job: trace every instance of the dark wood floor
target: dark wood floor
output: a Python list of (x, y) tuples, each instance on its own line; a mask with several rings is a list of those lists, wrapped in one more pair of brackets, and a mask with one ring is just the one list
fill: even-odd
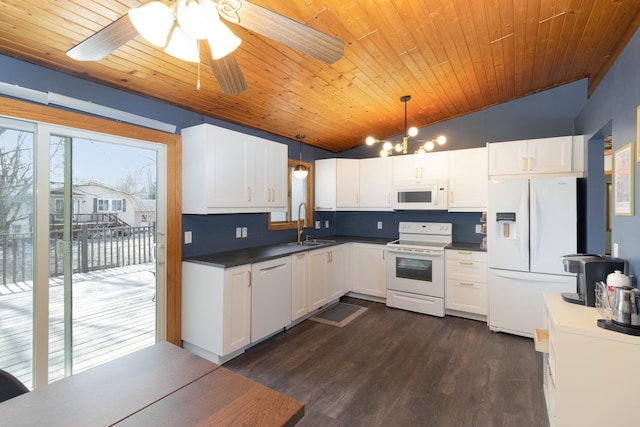
[(490, 426), (544, 427), (548, 424), (542, 389), (542, 357), (534, 351), (533, 340), (489, 331), (486, 323), (449, 316), (443, 319), (389, 308), (382, 304), (344, 297), (343, 301), (368, 307), (367, 311), (344, 328), (340, 328), (308, 320), (250, 349), (242, 355), (226, 363), (225, 367), (305, 403), (305, 415), (299, 426)]

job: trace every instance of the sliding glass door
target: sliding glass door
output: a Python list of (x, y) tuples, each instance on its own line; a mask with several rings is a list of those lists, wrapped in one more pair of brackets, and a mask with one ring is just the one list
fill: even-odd
[(0, 173), (0, 222), (3, 212), (13, 212), (4, 229), (0, 228), (0, 276), (6, 283), (0, 282), (0, 368), (7, 369), (32, 388), (48, 383), (165, 339), (165, 268), (164, 261), (166, 217), (166, 149), (164, 145), (65, 128), (11, 121), (0, 118), (0, 161), (6, 157), (14, 167), (11, 178), (4, 178), (5, 166)]
[(0, 120), (0, 368), (10, 372), (31, 387), (33, 375), (33, 347), (32, 343), (33, 331), (34, 265), (34, 170), (35, 124), (7, 119)]

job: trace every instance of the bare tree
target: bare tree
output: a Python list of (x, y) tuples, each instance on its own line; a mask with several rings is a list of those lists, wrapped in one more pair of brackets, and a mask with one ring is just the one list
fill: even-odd
[[(33, 180), (32, 163), (31, 157), (33, 150), (29, 140), (33, 134), (29, 132), (16, 132), (15, 144), (8, 144), (0, 145), (0, 234), (8, 234), (12, 223), (29, 218), (32, 209), (25, 208), (31, 204)], [(0, 128), (0, 139), (9, 129)]]

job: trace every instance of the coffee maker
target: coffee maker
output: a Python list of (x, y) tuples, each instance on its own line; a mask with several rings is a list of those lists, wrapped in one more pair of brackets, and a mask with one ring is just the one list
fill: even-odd
[(577, 293), (562, 293), (562, 298), (566, 301), (571, 303), (593, 307), (596, 305), (596, 282), (602, 281), (606, 281), (608, 274), (616, 270), (623, 271), (626, 275), (628, 267), (627, 261), (620, 258), (594, 254), (577, 254), (563, 256), (564, 271), (577, 274)]

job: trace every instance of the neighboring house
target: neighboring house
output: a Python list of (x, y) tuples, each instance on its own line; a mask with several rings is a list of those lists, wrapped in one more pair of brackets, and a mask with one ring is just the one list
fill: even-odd
[[(128, 193), (97, 182), (74, 184), (72, 193), (73, 205), (74, 223), (117, 223), (121, 225), (138, 226), (145, 226), (152, 225), (156, 219), (155, 200), (141, 199)], [(62, 183), (51, 183), (51, 189), (50, 212), (52, 216), (52, 222), (61, 222), (64, 203)]]

